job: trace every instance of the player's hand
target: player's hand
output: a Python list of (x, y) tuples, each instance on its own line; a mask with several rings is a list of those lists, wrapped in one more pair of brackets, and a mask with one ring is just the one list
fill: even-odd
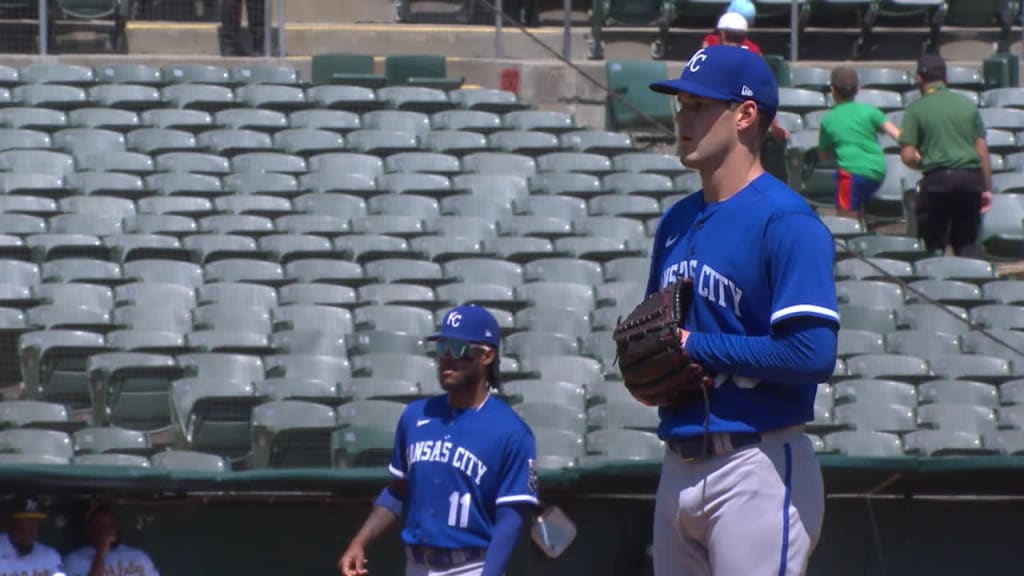
[(117, 532), (112, 532), (103, 535), (100, 539), (98, 550), (99, 553), (104, 555), (108, 553), (117, 539)]
[(986, 190), (981, 193), (981, 204), (980, 213), (983, 214), (987, 213), (991, 207), (993, 198), (992, 192), (990, 190)]
[(357, 542), (352, 542), (337, 564), (342, 576), (361, 576), (368, 573), (366, 566), (368, 562), (365, 552), (365, 548)]
[(678, 329), (677, 331), (679, 335), (680, 340), (680, 344), (684, 349), (688, 338), (690, 334), (690, 332), (683, 329)]

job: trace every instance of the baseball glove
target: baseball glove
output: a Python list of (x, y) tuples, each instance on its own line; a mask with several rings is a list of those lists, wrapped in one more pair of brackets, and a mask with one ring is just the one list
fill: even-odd
[(680, 280), (645, 298), (625, 319), (620, 319), (613, 333), (617, 349), (617, 363), (626, 387), (635, 399), (648, 406), (664, 406), (681, 404), (703, 396), (703, 388), (711, 382), (701, 365), (692, 360), (681, 345), (678, 330), (681, 326), (693, 298), (693, 286), (690, 280)]

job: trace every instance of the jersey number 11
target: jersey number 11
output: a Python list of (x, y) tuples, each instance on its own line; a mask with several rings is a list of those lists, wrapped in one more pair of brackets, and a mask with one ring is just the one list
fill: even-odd
[(448, 526), (457, 526), (465, 529), (468, 525), (471, 502), (471, 493), (460, 494), (456, 491), (451, 493), (449, 497), (450, 509), (449, 507)]

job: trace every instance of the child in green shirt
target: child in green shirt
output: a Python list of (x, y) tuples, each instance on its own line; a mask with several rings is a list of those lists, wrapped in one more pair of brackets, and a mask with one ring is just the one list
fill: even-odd
[(840, 66), (832, 70), (830, 88), (835, 103), (833, 110), (822, 119), (819, 131), (818, 155), (824, 161), (834, 159), (837, 165), (836, 180), (836, 204), (838, 215), (861, 219), (864, 209), (885, 178), (886, 164), (884, 153), (877, 139), (877, 132), (884, 132), (898, 141), (900, 131), (876, 106), (853, 101), (859, 89), (858, 75), (852, 67)]

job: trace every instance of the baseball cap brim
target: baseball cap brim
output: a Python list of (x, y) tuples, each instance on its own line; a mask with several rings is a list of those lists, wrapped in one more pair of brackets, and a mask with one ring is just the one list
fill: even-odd
[(719, 100), (731, 101), (735, 99), (730, 94), (712, 89), (687, 79), (678, 78), (676, 79), (653, 83), (648, 86), (653, 91), (665, 94), (674, 95), (681, 93), (686, 93), (691, 95)]

